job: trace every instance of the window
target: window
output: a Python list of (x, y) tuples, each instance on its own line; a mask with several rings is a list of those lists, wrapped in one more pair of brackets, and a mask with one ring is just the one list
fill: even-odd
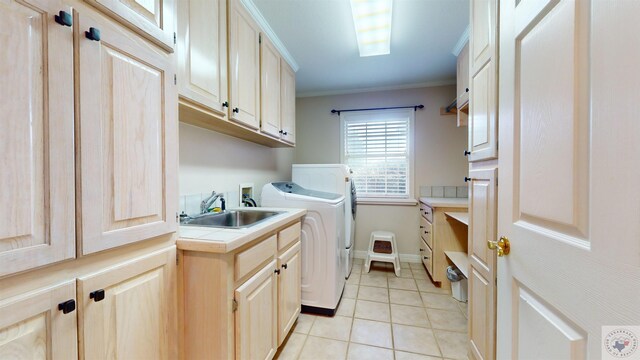
[(359, 199), (388, 201), (412, 198), (413, 158), (413, 133), (414, 113), (413, 109), (394, 109), (371, 111), (345, 112), (340, 115), (342, 134), (341, 142), (342, 146), (341, 161), (351, 167)]

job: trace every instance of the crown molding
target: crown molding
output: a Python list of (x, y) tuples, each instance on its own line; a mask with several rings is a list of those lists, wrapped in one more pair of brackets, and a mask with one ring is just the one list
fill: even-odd
[(312, 92), (305, 92), (297, 93), (295, 97), (299, 98), (325, 96), (351, 94), (371, 92), (381, 91), (398, 90), (409, 89), (444, 86), (455, 85), (457, 80), (453, 79), (454, 80), (437, 81), (400, 85), (363, 88), (359, 88), (339, 90), (320, 91)]
[(269, 39), (278, 50), (280, 54), (285, 60), (290, 65), (294, 72), (297, 72), (299, 70), (299, 66), (293, 57), (288, 51), (284, 45), (276, 34), (271, 27), (252, 0), (241, 0), (241, 2), (252, 16), (253, 18), (258, 24), (262, 30), (268, 37)]
[(470, 25), (468, 25), (458, 40), (452, 51), (452, 54), (457, 57), (467, 42), (468, 42), (470, 34)]

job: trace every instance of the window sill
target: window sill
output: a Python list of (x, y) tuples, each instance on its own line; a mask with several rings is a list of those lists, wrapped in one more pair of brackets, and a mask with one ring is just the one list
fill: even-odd
[(414, 206), (418, 204), (416, 200), (412, 198), (402, 199), (378, 198), (357, 198), (357, 205), (376, 205), (399, 206)]

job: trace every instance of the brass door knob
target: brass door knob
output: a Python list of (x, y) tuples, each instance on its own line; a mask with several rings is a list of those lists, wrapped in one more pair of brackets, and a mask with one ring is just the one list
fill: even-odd
[(490, 241), (492, 240), (487, 241), (487, 245), (489, 249), (493, 250), (497, 250), (497, 255), (500, 257), (508, 255), (510, 252), (510, 242), (508, 238), (506, 237), (500, 237), (499, 241)]

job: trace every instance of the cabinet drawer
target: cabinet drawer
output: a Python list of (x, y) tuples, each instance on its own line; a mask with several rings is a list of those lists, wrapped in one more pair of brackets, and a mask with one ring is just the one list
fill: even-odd
[(421, 237), (426, 243), (429, 247), (433, 248), (432, 233), (432, 224), (423, 217), (421, 217), (420, 220), (420, 233)]
[(421, 248), (421, 260), (429, 273), (433, 278), (433, 268), (432, 270), (433, 256), (432, 249), (425, 243), (427, 242), (422, 241)]
[(268, 260), (274, 258), (276, 253), (277, 237), (278, 236), (274, 235), (267, 239), (244, 251), (239, 253), (235, 256), (235, 280), (237, 281), (253, 271), (255, 269)]
[(433, 209), (427, 205), (422, 203), (420, 204), (420, 208), (421, 216), (423, 217), (427, 220), (432, 223), (433, 221)]
[(299, 239), (301, 230), (301, 223), (297, 221), (297, 223), (283, 230), (278, 233), (278, 250), (280, 251), (286, 248), (293, 242), (298, 239)]

